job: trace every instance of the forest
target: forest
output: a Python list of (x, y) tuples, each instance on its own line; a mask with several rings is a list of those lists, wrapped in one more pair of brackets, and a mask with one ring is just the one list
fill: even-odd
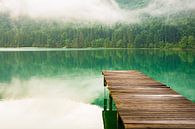
[(0, 47), (37, 47), (72, 48), (86, 48), (90, 47), (95, 48), (103, 47), (108, 48), (168, 48), (191, 49), (195, 49), (195, 17), (193, 16), (181, 17), (169, 20), (170, 21), (164, 20), (164, 17), (146, 17), (142, 19), (143, 22), (131, 24), (123, 23), (117, 23), (113, 25), (89, 24), (81, 24), (65, 23), (56, 21), (44, 20), (34, 20), (27, 17), (20, 17), (16, 19), (11, 18), (8, 13), (0, 13)]

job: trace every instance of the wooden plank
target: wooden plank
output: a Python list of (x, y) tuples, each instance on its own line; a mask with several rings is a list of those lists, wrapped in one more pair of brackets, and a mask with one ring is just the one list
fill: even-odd
[(195, 129), (195, 104), (190, 101), (165, 85), (147, 76), (140, 72), (133, 70), (135, 71), (103, 71), (105, 85), (107, 86), (114, 101), (118, 112), (126, 129), (145, 129), (149, 128), (154, 129), (177, 129), (175, 128), (184, 129)]
[(142, 121), (135, 123), (137, 122), (132, 121), (131, 123), (125, 124), (125, 129), (150, 129), (148, 128), (157, 129), (194, 129), (195, 124), (193, 123), (195, 122), (190, 122), (189, 120), (187, 121), (182, 120), (180, 121), (174, 121), (172, 122), (169, 120), (164, 121), (166, 120), (162, 121), (155, 121), (157, 122), (153, 121), (152, 122), (150, 121)]

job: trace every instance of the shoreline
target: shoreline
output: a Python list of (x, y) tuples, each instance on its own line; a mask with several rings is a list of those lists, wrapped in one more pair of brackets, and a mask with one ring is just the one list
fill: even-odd
[(6, 51), (4, 52), (11, 51), (68, 51), (81, 50), (79, 51), (84, 50), (118, 50), (122, 49), (126, 50), (124, 49), (129, 50), (127, 49), (132, 50), (140, 50), (138, 49), (143, 50), (161, 50), (168, 51), (166, 50), (179, 51), (190, 51), (195, 50), (195, 49), (188, 49), (172, 48), (106, 48), (102, 47), (98, 48), (90, 48), (92, 47), (84, 48), (55, 48), (39, 47), (0, 47), (0, 52)]

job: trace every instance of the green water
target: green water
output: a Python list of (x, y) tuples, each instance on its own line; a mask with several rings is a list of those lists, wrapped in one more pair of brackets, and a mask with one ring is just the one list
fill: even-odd
[[(96, 108), (92, 111), (98, 111), (98, 113), (90, 116), (92, 117), (98, 114), (98, 121), (102, 121), (99, 117), (101, 116), (100, 110), (103, 106), (103, 84), (101, 72), (103, 70), (138, 70), (163, 83), (166, 84), (176, 91), (195, 102), (195, 52), (193, 51), (156, 50), (116, 49), (80, 49), (68, 50), (64, 49), (54, 50), (40, 50), (33, 51), (33, 49), (29, 51), (0, 51), (0, 96), (1, 98), (0, 107), (7, 107), (1, 103), (13, 100), (15, 101), (28, 98), (32, 99), (37, 98), (61, 98), (70, 100), (78, 104), (84, 104), (91, 107), (86, 109)], [(102, 122), (97, 123), (93, 122), (90, 126), (82, 128), (88, 129), (96, 127), (102, 129), (101, 125), (98, 126), (94, 124), (100, 124)], [(4, 127), (7, 125), (0, 125), (0, 126)], [(61, 125), (65, 128), (66, 128), (66, 125)], [(23, 126), (18, 126), (22, 129), (23, 129)], [(87, 112), (89, 116), (91, 112)], [(67, 105), (62, 105), (66, 108)], [(43, 111), (40, 109), (39, 113)], [(78, 127), (82, 129), (81, 125)], [(24, 109), (30, 112), (30, 110)], [(6, 129), (12, 129), (11, 127)], [(46, 104), (47, 108), (48, 104)], [(7, 120), (9, 120), (8, 116)]]

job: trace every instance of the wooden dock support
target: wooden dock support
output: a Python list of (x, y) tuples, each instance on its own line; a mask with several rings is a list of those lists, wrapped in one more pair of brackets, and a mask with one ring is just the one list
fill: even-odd
[(107, 109), (107, 94), (106, 91), (107, 93), (105, 86), (104, 88), (104, 111), (108, 110)]
[(195, 129), (195, 104), (188, 100), (184, 97), (180, 95), (169, 87), (157, 81), (156, 81), (140, 72), (136, 71), (103, 71), (104, 79), (104, 84), (108, 89), (110, 93), (109, 102), (109, 110), (113, 111), (112, 110), (112, 101), (114, 101), (117, 109), (118, 117), (118, 123), (122, 123), (122, 127), (116, 127), (119, 129), (124, 127), (126, 129)]
[(112, 111), (113, 105), (112, 107), (113, 101), (112, 97), (109, 93), (109, 111)]

